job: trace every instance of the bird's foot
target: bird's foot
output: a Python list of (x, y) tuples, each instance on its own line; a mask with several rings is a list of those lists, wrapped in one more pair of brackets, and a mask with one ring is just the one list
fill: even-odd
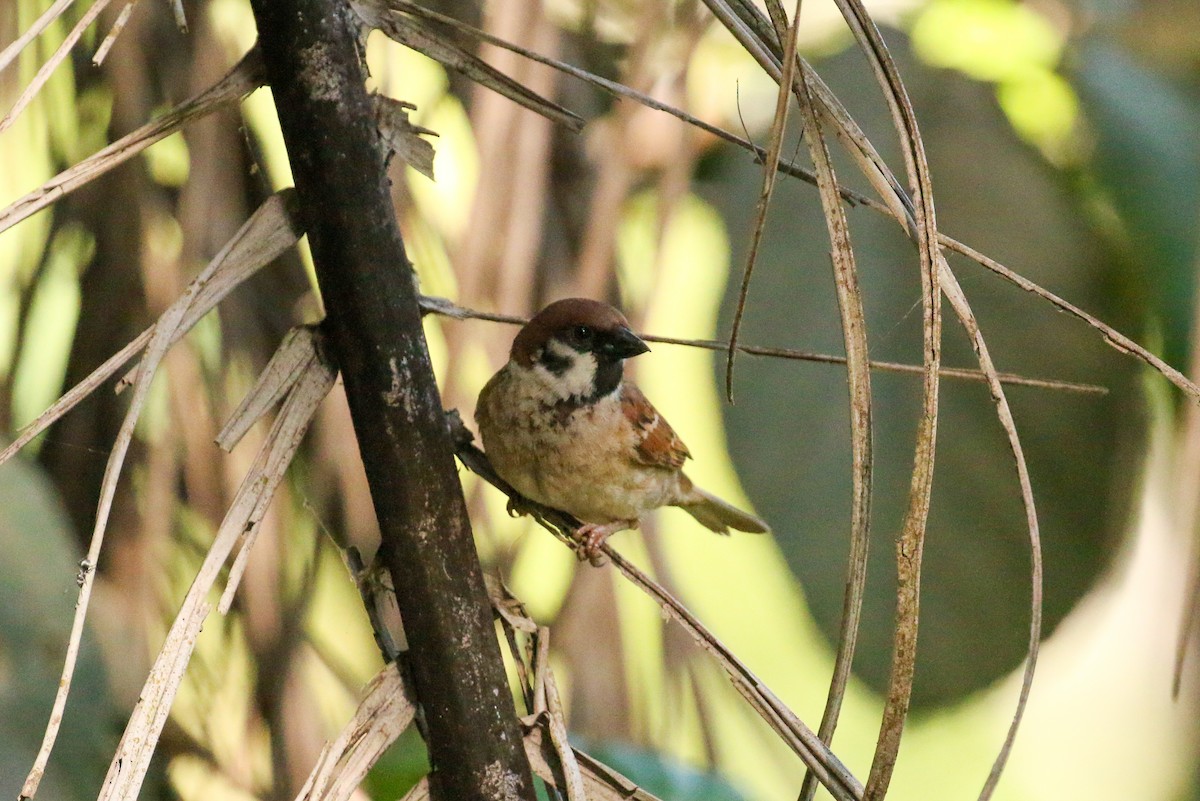
[(516, 495), (512, 495), (508, 497), (507, 508), (507, 512), (509, 516), (514, 518), (533, 514), (533, 508), (524, 496)]
[(600, 566), (604, 564), (604, 557), (600, 549), (608, 538), (619, 531), (637, 527), (637, 520), (622, 520), (604, 524), (587, 523), (579, 527), (576, 532), (576, 536), (581, 543), (578, 553), (580, 560), (586, 559), (594, 566)]

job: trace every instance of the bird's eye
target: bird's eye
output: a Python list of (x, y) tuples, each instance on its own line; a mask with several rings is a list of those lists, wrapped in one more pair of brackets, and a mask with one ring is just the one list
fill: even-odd
[(589, 326), (583, 325), (574, 326), (572, 333), (576, 339), (582, 342), (590, 340), (592, 337), (592, 330)]

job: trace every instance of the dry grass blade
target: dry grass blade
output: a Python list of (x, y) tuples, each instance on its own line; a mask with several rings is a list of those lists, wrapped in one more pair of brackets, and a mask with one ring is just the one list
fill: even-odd
[(779, 83), (782, 77), (784, 62), (770, 23), (764, 19), (757, 7), (739, 1), (736, 7), (730, 5), (724, 0), (703, 0), (706, 7), (717, 18), (769, 76)]
[[(749, 291), (754, 266), (765, 229), (767, 214), (774, 187), (783, 141), (786, 131), (796, 59), (790, 57), (784, 63), (763, 171), (762, 185), (756, 208), (746, 263), (744, 267), (729, 340), (726, 365), (725, 388), (727, 400), (733, 402), (734, 365), (739, 335)], [(785, 52), (794, 53), (798, 35), (801, 0), (797, 0), (796, 12), (793, 21), (787, 28)]]
[(313, 326), (300, 326), (292, 329), (287, 333), (253, 387), (243, 398), (216, 438), (216, 444), (225, 451), (231, 451), (255, 422), (284, 397), (316, 357), (318, 332)]
[[(460, 320), (473, 319), (517, 325), (528, 323), (528, 318), (480, 311), (460, 306), (445, 298), (430, 296), (420, 296), (422, 313), (432, 313)], [(738, 344), (738, 351), (748, 355), (840, 365), (847, 364), (847, 357), (793, 349)], [(1032, 378), (1010, 373), (997, 373), (1002, 383), (1019, 386), (1091, 394), (1107, 394), (1107, 388), (1092, 384)], [(639, 333), (640, 338), (652, 342), (721, 351), (728, 350), (728, 343), (715, 340), (687, 339), (644, 333)], [(871, 370), (924, 375), (924, 367), (884, 361), (869, 361)], [(944, 377), (983, 382), (987, 381), (986, 375), (979, 369), (940, 367), (940, 375)]]
[[(865, 314), (848, 224), (837, 188), (837, 181), (809, 85), (807, 66), (795, 55), (798, 66), (794, 88), (804, 119), (804, 137), (812, 156), (831, 245), (836, 292), (847, 359), (852, 462), (852, 503), (850, 549), (838, 647), (826, 705), (818, 732), (823, 743), (831, 743), (849, 681), (860, 625), (866, 582), (871, 518), (873, 449), (870, 367)], [(816, 790), (816, 775), (807, 770), (800, 794), (802, 801), (812, 798)], [(767, 0), (773, 19), (780, 20), (783, 12), (780, 0)]]
[(368, 772), (386, 750), (412, 722), (416, 708), (407, 695), (403, 679), (394, 662), (386, 665), (371, 681), (363, 698), (351, 719), (342, 730), (337, 739), (324, 747), (311, 773), (297, 796), (297, 801), (349, 801)]
[[(146, 401), (153, 376), (166, 353), (188, 307), (195, 298), (198, 287), (194, 282), (185, 290), (184, 295), (163, 314), (156, 323), (139, 366), (138, 378), (128, 410), (119, 430), (104, 472), (94, 527), (85, 561), (87, 565), (97, 565), (117, 485), (134, 432), (134, 428)], [(95, 575), (94, 569), (84, 571), (61, 677), (50, 717), (39, 752), (21, 791), (21, 799), (31, 798), (35, 795), (56, 740), (72, 681)]]
[(92, 61), (94, 66), (100, 66), (106, 58), (108, 53), (127, 24), (138, 0), (129, 0), (122, 9), (113, 25), (93, 57)]
[(0, 72), (4, 71), (17, 57), (24, 49), (32, 41), (47, 27), (64, 13), (75, 0), (55, 0), (55, 2), (40, 15), (36, 21), (0, 53)]
[[(585, 82), (614, 96), (631, 99), (647, 107), (670, 115), (696, 128), (753, 153), (760, 163), (766, 163), (766, 150), (725, 129), (707, 122), (687, 112), (625, 85), (594, 74), (570, 64), (538, 53), (490, 34), (435, 11), (401, 0), (388, 0), (391, 7), (421, 18), (437, 22), (472, 38), (510, 51)], [(815, 185), (816, 179), (812, 172), (796, 164), (780, 161), (778, 171)], [(851, 189), (839, 186), (839, 192), (846, 201), (853, 204), (874, 202)]]
[(540, 96), (497, 70), (472, 53), (432, 33), (417, 20), (388, 8), (386, 3), (379, 0), (362, 0), (351, 5), (366, 25), (378, 29), (394, 41), (419, 52), (443, 65), (533, 111), (576, 132), (582, 130), (583, 120), (573, 112)]
[[(718, 663), (735, 686), (767, 722), (818, 777), (837, 801), (861, 801), (862, 786), (830, 749), (688, 610), (661, 587), (605, 544), (601, 549), (614, 566), (632, 583), (652, 598), (667, 616), (679, 623)], [(459, 459), (467, 468), (505, 493), (541, 524), (573, 547), (579, 546), (572, 536), (580, 522), (563, 512), (539, 505), (522, 497), (497, 475), (483, 452), (473, 444), (473, 436), (467, 429), (456, 412), (449, 412), (447, 420)]]
[(427, 801), (431, 798), (428, 779), (423, 777), (403, 797), (400, 801)]
[[(569, 745), (564, 713), (549, 659), (549, 629), (539, 626), (528, 616), (519, 600), (514, 597), (497, 577), (486, 577), (488, 593), (494, 612), (502, 622), (527, 706), (531, 714), (521, 720), (525, 727), (524, 746), (533, 772), (553, 787), (566, 790), (568, 801), (626, 801), (658, 801), (654, 796), (642, 790), (623, 776)], [(516, 641), (516, 632), (530, 634), (531, 653), (523, 652)]]
[[(231, 264), (227, 256), (236, 251), (237, 237), (190, 285), (179, 299), (166, 310), (149, 332), (138, 339), (145, 339), (145, 352), (141, 360), (130, 406), (117, 437), (104, 474), (93, 533), (85, 561), (88, 566), (98, 563), (110, 510), (125, 457), (132, 439), (135, 424), (146, 399), (156, 368), (172, 344), (205, 312), (223, 295), (212, 290), (213, 277), (222, 273), (221, 267)], [(94, 570), (84, 570), (61, 679), (43, 741), (21, 793), (21, 798), (31, 798), (35, 795), (56, 739), (71, 684), (95, 575)], [(272, 219), (277, 225), (287, 219), (284, 200), (277, 195), (264, 205), (265, 209), (277, 209), (285, 220), (279, 220), (261, 209), (242, 231), (246, 231), (254, 220)], [(124, 361), (114, 357), (105, 364), (115, 372)], [(177, 648), (186, 642), (186, 629), (181, 629), (174, 644)], [(118, 355), (128, 358), (137, 350), (130, 345)], [(158, 714), (147, 713), (147, 719), (153, 722)], [(85, 381), (94, 389), (99, 382)], [(5, 451), (5, 457), (16, 451), (11, 448)], [(78, 399), (87, 393), (74, 393)]]
[(150, 671), (146, 684), (148, 688), (162, 687), (161, 692), (144, 693), (135, 706), (99, 794), (98, 801), (109, 801), (113, 799), (135, 799), (151, 761), (158, 738), (165, 724), (182, 676), (190, 659), (203, 624), (211, 608), (199, 594), (189, 594), (176, 618)]
[(658, 801), (657, 797), (639, 787), (619, 773), (581, 751), (575, 749), (574, 754), (589, 788), (588, 798), (603, 801)]
[[(297, 242), (302, 233), (295, 220), (293, 190), (285, 190), (268, 198), (193, 282), (198, 288), (189, 306), (185, 308), (181, 323), (171, 335), (173, 344), (233, 289)], [(156, 329), (152, 326), (107, 360), (86, 378), (62, 396), (34, 421), (24, 428), (11, 444), (0, 452), (1, 465), (118, 371), (149, 343)]]
[(27, 194), (0, 211), (0, 233), (8, 229), (78, 188), (140, 153), (151, 145), (178, 130), (187, 123), (234, 102), (263, 84), (264, 78), (258, 51), (254, 48), (221, 81), (203, 92), (177, 106), (157, 120), (138, 129), (56, 176), (39, 188)]
[(69, 54), (85, 31), (102, 11), (107, 7), (111, 0), (96, 0), (93, 4), (83, 15), (48, 60), (41, 67), (19, 97), (12, 108), (0, 121), (0, 134), (8, 129), (15, 120), (25, 109), (41, 90), (53, 72)]
[(222, 614), (227, 614), (246, 566), (249, 553), (256, 539), (260, 522), (301, 441), (316, 410), (336, 381), (337, 371), (325, 357), (320, 341), (304, 367), (297, 377), (272, 429), (272, 439), (280, 443), (277, 448), (267, 453), (260, 467), (250, 473), (256, 479), (250, 492), (256, 500), (242, 529), (245, 533), (241, 547), (231, 568), (218, 608)]
[(327, 371), (322, 367), (307, 372), (294, 389), (242, 483), (187, 594), (168, 637), (144, 686), (113, 760), (98, 801), (136, 798), (170, 708), (170, 703), (183, 679), (195, 637), (188, 638), (188, 632), (198, 632), (210, 609), (205, 599), (212, 589), (231, 553), (240, 540), (250, 541), (308, 426), (315, 409), (333, 382)]
[(535, 675), (534, 700), (534, 716), (542, 720), (549, 734), (550, 744), (561, 770), (561, 776), (568, 801), (588, 801), (582, 773), (569, 742), (563, 709), (549, 660), (549, 628), (539, 626), (536, 637), (536, 648), (533, 669)]
[(183, 0), (170, 0), (172, 10), (176, 25), (180, 32), (187, 33), (189, 29), (186, 17), (186, 13), (183, 4)]
[[(584, 794), (583, 798), (589, 801), (661, 801), (656, 796), (644, 790), (621, 774), (577, 749), (572, 749), (573, 758), (578, 766)], [(535, 727), (523, 736), (525, 751), (534, 774), (553, 787), (558, 788), (563, 780), (552, 764), (557, 758), (552, 748), (545, 740), (542, 727)]]

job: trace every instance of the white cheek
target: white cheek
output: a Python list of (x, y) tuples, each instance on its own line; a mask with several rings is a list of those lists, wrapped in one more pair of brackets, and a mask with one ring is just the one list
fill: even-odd
[(569, 365), (565, 371), (557, 375), (553, 373), (540, 363), (534, 363), (534, 371), (546, 386), (560, 399), (565, 400), (571, 397), (587, 397), (593, 393), (597, 365), (594, 355), (590, 353), (579, 353), (553, 340), (548, 345), (555, 355), (567, 361)]

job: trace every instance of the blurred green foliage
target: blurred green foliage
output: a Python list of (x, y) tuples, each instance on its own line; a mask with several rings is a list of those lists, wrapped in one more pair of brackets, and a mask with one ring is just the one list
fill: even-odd
[(1101, 39), (1083, 42), (1071, 63), (1070, 74), (1088, 118), (1092, 141), (1092, 175), (1102, 199), (1116, 214), (1109, 218), (1119, 225), (1114, 238), (1137, 273), (1152, 306), (1152, 318), (1161, 332), (1164, 359), (1184, 371), (1190, 365), (1200, 224), (1200, 149), (1197, 145), (1197, 132), (1200, 128), (1200, 94), (1191, 93), (1138, 62), (1112, 42)]
[[(35, 466), (21, 459), (0, 466), (0, 577), (0, 672), (0, 793), (9, 798), (17, 797), (39, 746), (60, 676), (76, 594), (75, 578), (79, 568), (67, 522), (52, 485)], [(81, 799), (95, 798), (115, 745), (119, 717), (110, 703), (104, 662), (92, 637), (86, 633), (74, 676), (74, 692), (66, 708), (58, 742), (40, 791), (48, 798)]]

